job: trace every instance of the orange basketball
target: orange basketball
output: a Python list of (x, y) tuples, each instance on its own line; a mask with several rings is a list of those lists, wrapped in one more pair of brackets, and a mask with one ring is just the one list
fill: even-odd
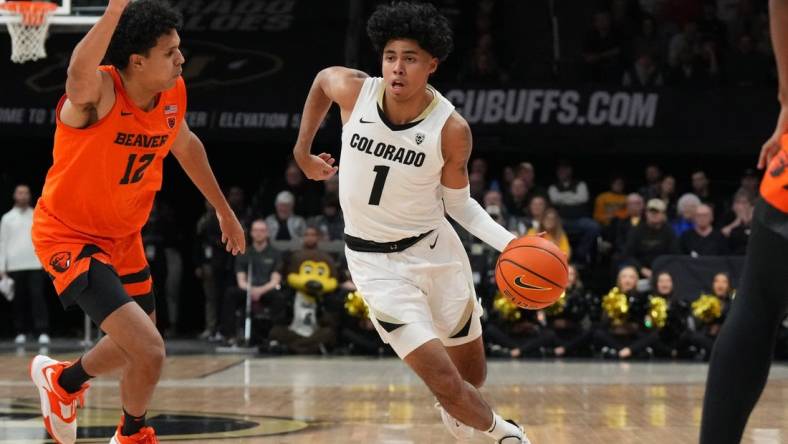
[(499, 290), (515, 304), (526, 309), (537, 310), (552, 305), (563, 293), (568, 282), (568, 268), (566, 256), (555, 244), (543, 238), (536, 236), (525, 236), (512, 241), (499, 256), (496, 266), (496, 280)]

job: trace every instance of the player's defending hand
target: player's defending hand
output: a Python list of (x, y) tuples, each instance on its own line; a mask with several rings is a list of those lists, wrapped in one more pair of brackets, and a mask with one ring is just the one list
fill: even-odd
[(226, 246), (226, 251), (230, 252), (234, 255), (245, 252), (245, 246), (246, 240), (244, 231), (240, 223), (234, 213), (231, 211), (226, 214), (221, 214), (217, 212), (217, 216), (222, 234), (222, 241)]
[(775, 130), (772, 136), (766, 141), (761, 150), (757, 166), (758, 169), (763, 169), (767, 167), (773, 158), (781, 149), (780, 140), (782, 136), (788, 133), (788, 107), (782, 106), (780, 112)]
[(318, 155), (309, 154), (308, 156), (296, 156), (295, 159), (301, 169), (307, 178), (314, 180), (326, 180), (333, 176), (338, 171), (338, 167), (334, 166), (336, 161), (329, 153), (322, 153)]

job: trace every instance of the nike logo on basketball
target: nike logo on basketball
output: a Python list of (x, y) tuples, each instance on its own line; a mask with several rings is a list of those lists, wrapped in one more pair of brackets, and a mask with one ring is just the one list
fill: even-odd
[(376, 123), (373, 121), (365, 121), (362, 116), (362, 118), (359, 119), (359, 122), (363, 124), (367, 124)]
[(435, 239), (434, 242), (430, 245), (429, 246), (430, 249), (434, 249), (437, 243), (437, 242), (439, 235), (440, 234), (438, 234)]
[(128, 116), (134, 114), (130, 112), (121, 111), (121, 116)]
[(522, 281), (522, 274), (521, 276), (517, 276), (514, 280), (514, 284), (519, 287), (525, 289), (543, 291), (548, 290), (551, 288), (542, 287), (526, 283)]

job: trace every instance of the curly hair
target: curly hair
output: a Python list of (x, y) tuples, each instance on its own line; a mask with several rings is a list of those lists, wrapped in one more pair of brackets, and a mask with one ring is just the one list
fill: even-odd
[(180, 28), (182, 24), (182, 18), (180, 13), (163, 0), (137, 0), (129, 4), (124, 11), (113, 35), (105, 57), (110, 64), (121, 70), (128, 66), (130, 55), (135, 54), (147, 55), (149, 50), (156, 46), (158, 38)]
[(453, 48), (453, 38), (449, 22), (431, 3), (414, 3), (403, 1), (379, 6), (370, 17), (367, 23), (367, 33), (376, 51), (381, 53), (388, 42), (394, 39), (411, 39), (416, 41), (420, 47), (439, 60), (444, 61)]

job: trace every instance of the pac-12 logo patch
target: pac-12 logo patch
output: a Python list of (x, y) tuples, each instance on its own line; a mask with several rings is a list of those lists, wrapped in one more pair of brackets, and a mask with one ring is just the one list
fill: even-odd
[(425, 139), (425, 134), (420, 132), (417, 132), (415, 136), (415, 141), (417, 145), (420, 145)]
[(176, 117), (172, 116), (168, 117), (167, 118), (167, 126), (171, 129), (173, 129), (175, 127), (176, 123)]
[(71, 263), (71, 252), (60, 252), (54, 254), (51, 258), (49, 262), (50, 266), (57, 272), (62, 273), (66, 271), (70, 267)]

